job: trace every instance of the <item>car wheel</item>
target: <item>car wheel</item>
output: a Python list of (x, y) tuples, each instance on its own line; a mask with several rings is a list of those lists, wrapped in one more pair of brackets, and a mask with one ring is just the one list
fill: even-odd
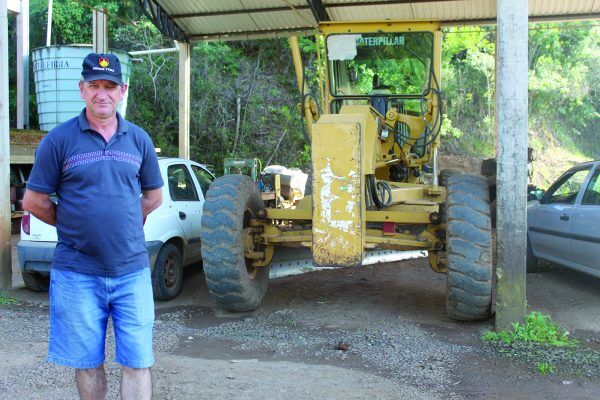
[(182, 256), (179, 250), (174, 244), (168, 243), (162, 247), (157, 256), (152, 273), (152, 282), (154, 298), (158, 300), (170, 300), (174, 298), (180, 293), (182, 285), (183, 267)]
[(22, 277), (26, 287), (33, 291), (40, 292), (44, 292), (49, 290), (50, 280), (50, 276), (46, 275), (43, 275), (38, 272), (32, 272), (22, 271)]
[(529, 238), (527, 236), (527, 242), (526, 263), (526, 272), (529, 273), (533, 273), (538, 271), (538, 260), (533, 254)]
[(492, 290), (492, 240), (490, 216), (489, 196), (487, 181), (483, 176), (474, 174), (456, 174), (448, 180), (446, 206), (447, 211), (446, 234), (447, 282), (446, 303), (447, 312), (453, 319), (469, 321), (488, 318), (491, 314)]
[(252, 267), (252, 259), (244, 258), (244, 229), (249, 227), (249, 223), (264, 206), (261, 196), (256, 185), (249, 177), (241, 175), (226, 175), (215, 180), (211, 185), (206, 197), (201, 225), (202, 254), (206, 283), (213, 300), (229, 311), (245, 311), (257, 309), (267, 291), (270, 266)]

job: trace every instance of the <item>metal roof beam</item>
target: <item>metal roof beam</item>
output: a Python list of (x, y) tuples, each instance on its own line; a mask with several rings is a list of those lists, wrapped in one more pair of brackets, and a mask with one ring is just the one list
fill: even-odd
[(343, 3), (337, 3), (324, 5), (321, 0), (306, 0), (308, 5), (270, 7), (262, 8), (240, 9), (220, 11), (210, 12), (198, 12), (182, 14), (174, 14), (170, 17), (176, 19), (199, 17), (206, 17), (261, 13), (290, 11), (295, 10), (303, 10), (310, 9), (317, 21), (330, 21), (326, 11), (329, 8), (356, 7), (368, 6), (389, 5), (415, 3), (432, 3), (446, 1), (460, 1), (458, 0), (397, 0), (393, 2), (387, 1), (375, 1), (363, 4), (347, 2)]
[[(600, 13), (584, 13), (582, 14), (566, 14), (542, 16), (530, 16), (528, 20), (530, 23), (557, 22), (578, 21), (595, 20), (600, 19)], [(442, 25), (447, 27), (458, 26), (494, 25), (498, 22), (496, 18), (490, 18), (488, 19), (456, 20), (457, 21), (450, 20), (442, 21)]]
[(326, 11), (326, 9), (321, 0), (306, 0), (314, 17), (317, 22), (329, 21), (330, 20), (328, 15)]
[(173, 14), (171, 17), (174, 19), (178, 19), (198, 17), (202, 17), (225, 16), (229, 15), (252, 14), (272, 12), (278, 12), (298, 10), (305, 10), (309, 8), (309, 5), (292, 6), (280, 7), (256, 8), (252, 9), (241, 9), (231, 10), (212, 12), (202, 12), (182, 14)]
[(308, 26), (306, 27), (301, 27), (290, 29), (288, 28), (278, 29), (247, 31), (238, 31), (218, 33), (199, 34), (191, 35), (190, 40), (213, 41), (217, 40), (220, 41), (225, 41), (274, 37), (296, 35), (305, 35), (316, 34), (317, 32), (316, 28), (312, 26)]
[(357, 7), (374, 6), (379, 6), (386, 5), (388, 6), (400, 4), (430, 3), (444, 2), (451, 1), (463, 1), (461, 0), (397, 0), (393, 1), (371, 1), (363, 3), (349, 2), (328, 4), (324, 7), (327, 9), (332, 8)]
[(137, 0), (145, 16), (152, 21), (162, 34), (170, 38), (171, 39), (183, 42), (189, 42), (189, 38), (184, 32), (164, 10), (155, 0)]

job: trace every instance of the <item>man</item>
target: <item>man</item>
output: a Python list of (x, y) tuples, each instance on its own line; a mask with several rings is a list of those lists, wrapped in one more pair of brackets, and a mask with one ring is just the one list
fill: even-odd
[[(58, 239), (51, 271), (50, 296), (50, 334), (48, 358), (50, 362), (75, 368), (77, 388), (81, 399), (104, 399), (107, 391), (104, 367), (105, 339), (108, 317), (112, 317), (116, 343), (116, 361), (122, 365), (121, 399), (150, 399), (152, 390), (150, 368), (154, 363), (152, 348), (152, 330), (154, 319), (154, 308), (149, 265), (143, 230), (143, 219), (161, 204), (163, 184), (154, 147), (148, 133), (124, 119), (116, 110), (128, 86), (123, 84), (120, 63), (114, 54), (91, 54), (85, 56), (79, 89), (86, 106), (79, 116), (59, 125), (48, 133), (37, 150), (35, 163), (29, 178), (22, 206), (41, 220), (57, 227)], [(58, 205), (48, 198), (53, 192), (58, 195)]]

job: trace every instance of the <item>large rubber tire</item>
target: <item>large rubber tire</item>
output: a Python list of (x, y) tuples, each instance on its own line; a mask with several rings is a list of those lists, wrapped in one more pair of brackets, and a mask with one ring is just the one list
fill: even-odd
[(22, 277), (26, 287), (33, 291), (40, 292), (44, 292), (49, 290), (50, 281), (50, 277), (47, 275), (43, 275), (37, 272), (32, 272), (22, 271)]
[[(450, 177), (461, 173), (462, 172), (457, 170), (451, 169), (444, 169), (439, 173), (438, 178), (438, 185), (446, 188), (448, 184)], [(440, 216), (442, 223), (446, 223), (446, 206), (445, 204), (440, 207)]]
[(480, 168), (481, 174), (485, 176), (491, 176), (496, 175), (497, 171), (497, 163), (496, 159), (492, 158), (488, 159), (482, 160)]
[(489, 195), (486, 179), (482, 175), (472, 174), (458, 174), (451, 177), (448, 182), (447, 191), (446, 249), (447, 271), (447, 284), (446, 303), (447, 311), (450, 317), (457, 320), (470, 321), (488, 318), (491, 314), (492, 290), (492, 239), (490, 218)]
[(448, 181), (450, 177), (461, 173), (461, 171), (453, 169), (444, 169), (439, 173), (438, 177), (438, 181), (440, 186), (446, 187), (448, 183)]
[(175, 298), (181, 292), (183, 273), (183, 265), (182, 256), (178, 248), (174, 244), (168, 243), (163, 245), (158, 254), (152, 272), (152, 282), (154, 299), (166, 301)]
[(526, 263), (526, 271), (527, 273), (531, 273), (538, 272), (538, 260), (533, 254), (529, 238), (527, 236), (527, 242)]
[(265, 208), (256, 184), (249, 177), (242, 175), (226, 175), (215, 180), (211, 185), (206, 197), (201, 225), (202, 253), (206, 283), (212, 298), (225, 309), (231, 311), (247, 311), (256, 309), (260, 304), (267, 291), (269, 274), (269, 266), (255, 268), (251, 266), (251, 260), (244, 258), (243, 230), (249, 225), (249, 219), (255, 217), (260, 209)]
[(307, 174), (307, 181), (306, 183), (304, 192), (304, 196), (312, 195), (313, 191), (313, 171), (311, 166), (311, 168)]

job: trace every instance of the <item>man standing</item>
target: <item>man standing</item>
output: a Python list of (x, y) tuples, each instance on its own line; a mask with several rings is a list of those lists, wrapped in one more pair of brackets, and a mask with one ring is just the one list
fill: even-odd
[[(112, 317), (116, 343), (116, 361), (122, 365), (121, 399), (150, 399), (152, 392), (150, 367), (155, 363), (152, 348), (152, 331), (154, 319), (154, 307), (149, 264), (143, 229), (143, 219), (161, 204), (163, 184), (153, 143), (144, 130), (122, 118), (116, 109), (127, 89), (122, 80), (120, 62), (114, 54), (90, 54), (85, 57), (79, 89), (86, 106), (79, 116), (57, 126), (40, 142), (22, 206), (41, 220), (57, 227), (58, 239), (52, 266), (50, 289), (50, 333), (48, 361), (75, 368), (77, 386), (81, 399), (104, 399), (107, 391), (104, 367), (105, 340), (108, 317)], [(58, 195), (58, 205), (48, 198), (53, 192)]]

